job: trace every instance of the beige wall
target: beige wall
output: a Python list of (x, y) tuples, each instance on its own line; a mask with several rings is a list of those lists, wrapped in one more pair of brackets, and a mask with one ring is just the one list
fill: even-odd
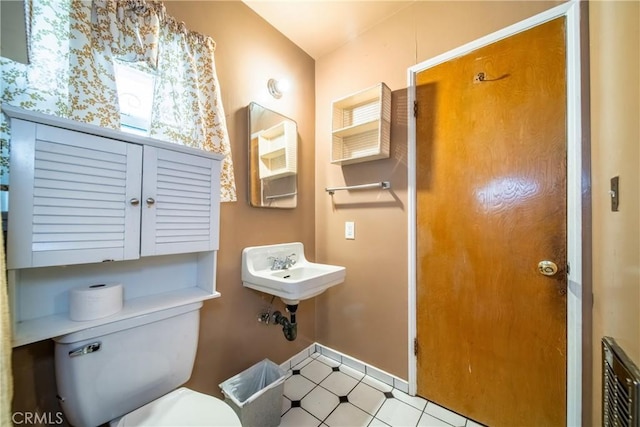
[[(401, 105), (408, 67), (547, 8), (549, 4), (520, 2), (502, 3), (471, 3), (423, 2), (402, 11), (338, 50), (318, 60), (316, 67), (317, 115), (316, 236), (318, 260), (347, 265), (348, 280), (317, 299), (318, 341), (405, 378), (407, 369), (406, 336), (406, 204), (406, 114)], [(585, 379), (586, 394), (593, 394), (593, 412), (582, 414), (587, 421), (592, 417), (593, 425), (601, 424), (600, 341), (603, 335), (613, 336), (636, 364), (640, 366), (640, 185), (640, 76), (640, 2), (592, 1), (589, 14), (590, 64), (592, 175), (593, 222), (584, 226), (593, 230), (593, 346), (586, 349), (593, 357), (593, 366), (584, 366), (587, 373), (593, 368), (593, 379)], [(395, 93), (391, 159), (340, 168), (329, 163), (330, 123), (330, 101), (378, 82), (385, 81)], [(322, 191), (326, 185), (356, 184), (387, 179), (392, 180), (393, 196), (380, 192), (334, 196), (335, 205)], [(621, 176), (620, 212), (610, 212), (609, 181), (612, 176)], [(342, 232), (345, 220), (356, 221), (356, 241), (345, 241)]]
[[(315, 259), (314, 212), (314, 114), (314, 60), (240, 2), (166, 2), (168, 13), (186, 24), (188, 28), (212, 36), (217, 44), (215, 57), (231, 141), (238, 196), (238, 202), (223, 204), (221, 210), (221, 238), (218, 259), (217, 286), (223, 297), (205, 302), (201, 315), (201, 331), (196, 363), (192, 377), (187, 386), (205, 393), (220, 396), (218, 384), (264, 358), (281, 363), (315, 341), (315, 307), (313, 301), (300, 304), (297, 318), (299, 325), (297, 341), (289, 342), (284, 338), (280, 327), (260, 325), (256, 320), (259, 312), (271, 300), (267, 296), (242, 286), (240, 276), (241, 249), (247, 246), (294, 241), (303, 241), (308, 258)], [(296, 120), (299, 132), (299, 187), (298, 208), (289, 210), (250, 208), (247, 202), (247, 151), (248, 141), (247, 106), (252, 100)], [(51, 340), (16, 348), (13, 356), (15, 387), (14, 410), (19, 411), (57, 411)], [(277, 101), (267, 93), (267, 82), (270, 77), (288, 77), (293, 86), (290, 94)], [(274, 303), (276, 309), (283, 310), (284, 304), (278, 298)]]
[[(560, 3), (532, 1), (502, 2), (468, 2), (426, 1), (416, 3), (392, 16), (348, 44), (316, 61), (316, 240), (318, 261), (346, 265), (347, 278), (344, 284), (336, 286), (316, 299), (317, 333), (319, 342), (360, 359), (404, 379), (408, 376), (408, 350), (407, 198), (407, 112), (406, 103), (407, 68), (533, 15)], [(330, 164), (331, 101), (383, 81), (393, 90), (391, 158), (342, 167)], [(382, 180), (391, 180), (392, 191), (340, 192), (331, 198), (323, 190), (325, 186), (362, 184)], [(346, 220), (355, 221), (356, 240), (344, 240), (344, 224)]]
[[(218, 260), (217, 286), (223, 298), (207, 302), (202, 312), (199, 348), (193, 376), (187, 386), (211, 394), (219, 395), (218, 383), (265, 357), (280, 363), (315, 341), (315, 308), (312, 300), (300, 304), (297, 318), (299, 325), (297, 341), (287, 342), (280, 327), (263, 325), (257, 322), (257, 315), (271, 298), (264, 294), (242, 287), (240, 276), (241, 250), (248, 246), (296, 241), (304, 242), (307, 256), (311, 259), (315, 258), (314, 213), (313, 207), (314, 193), (314, 60), (240, 2), (181, 1), (166, 3), (169, 14), (182, 21), (192, 30), (211, 35), (216, 42), (216, 64), (221, 86), (234, 157), (238, 203), (223, 203), (221, 213), (221, 239)], [(299, 144), (298, 207), (291, 210), (251, 208), (247, 203), (248, 173), (248, 155), (247, 106), (252, 100), (295, 120), (298, 124)], [(290, 93), (277, 100), (267, 93), (267, 80), (272, 77), (289, 79), (292, 85)], [(283, 312), (284, 304), (276, 298), (274, 305)]]
[[(593, 223), (593, 425), (601, 425), (601, 363), (600, 342), (603, 336), (612, 336), (635, 363), (640, 366), (640, 123), (640, 2), (596, 1), (590, 3), (590, 37), (592, 181)], [(620, 212), (611, 212), (609, 192), (610, 178), (620, 176)]]

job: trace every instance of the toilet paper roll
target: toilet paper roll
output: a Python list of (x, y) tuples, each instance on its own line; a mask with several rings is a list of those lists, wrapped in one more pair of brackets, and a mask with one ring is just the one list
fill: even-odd
[(69, 316), (72, 321), (85, 321), (98, 319), (112, 315), (120, 311), (123, 306), (123, 288), (121, 283), (113, 283), (111, 284), (95, 284), (74, 288), (69, 291)]

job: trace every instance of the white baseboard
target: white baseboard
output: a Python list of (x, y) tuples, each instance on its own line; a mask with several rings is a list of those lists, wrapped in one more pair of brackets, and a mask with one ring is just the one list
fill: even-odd
[(289, 359), (279, 366), (286, 371), (288, 371), (305, 359), (312, 356), (317, 353), (347, 366), (384, 383), (405, 393), (409, 392), (408, 382), (384, 371), (359, 360), (318, 343), (314, 343)]

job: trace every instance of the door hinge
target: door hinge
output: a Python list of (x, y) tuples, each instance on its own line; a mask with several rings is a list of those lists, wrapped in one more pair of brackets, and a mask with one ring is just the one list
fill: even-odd
[(418, 339), (416, 338), (414, 338), (413, 347), (414, 356), (417, 356), (418, 354), (419, 347), (418, 344)]
[(418, 116), (418, 102), (416, 101), (414, 101), (414, 108), (413, 106), (414, 117), (417, 118)]

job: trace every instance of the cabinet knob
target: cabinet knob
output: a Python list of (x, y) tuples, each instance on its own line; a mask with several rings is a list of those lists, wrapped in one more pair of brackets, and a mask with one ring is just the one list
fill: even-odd
[(130, 200), (130, 204), (133, 206), (137, 206), (140, 202), (137, 198), (133, 198), (131, 199)]
[(146, 199), (146, 203), (149, 205), (153, 205), (155, 202), (156, 201), (152, 198), (150, 197)]

